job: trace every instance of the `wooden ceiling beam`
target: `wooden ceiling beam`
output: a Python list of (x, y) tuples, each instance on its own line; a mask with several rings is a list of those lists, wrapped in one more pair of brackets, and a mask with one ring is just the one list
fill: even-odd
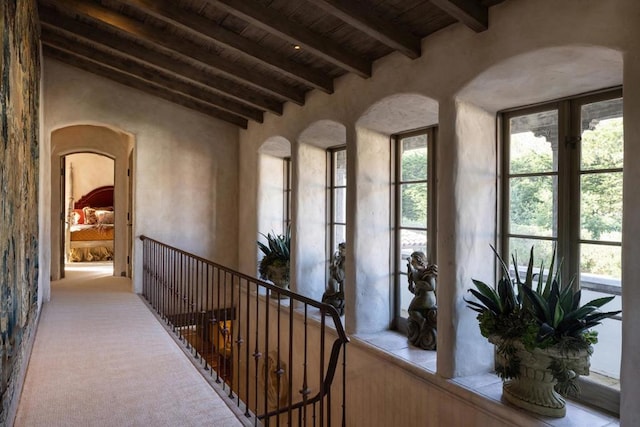
[(488, 29), (488, 7), (483, 5), (477, 0), (430, 0), (432, 4), (433, 4), (457, 20), (461, 22), (476, 32), (481, 32)]
[(242, 128), (246, 129), (248, 124), (247, 120), (234, 114), (223, 111), (211, 105), (180, 94), (169, 91), (161, 87), (143, 80), (137, 79), (130, 75), (113, 68), (102, 65), (85, 58), (49, 45), (45, 43), (43, 51), (48, 56), (60, 61), (94, 74), (96, 74), (124, 85), (163, 99), (220, 120), (222, 120)]
[(220, 109), (239, 116), (261, 123), (263, 119), (262, 111), (245, 106), (232, 100), (177, 79), (172, 75), (159, 69), (142, 65), (134, 60), (100, 50), (88, 44), (80, 43), (76, 40), (71, 40), (45, 27), (42, 31), (42, 40), (44, 44), (73, 54), (87, 59), (102, 65), (111, 67), (134, 77), (165, 88), (171, 91), (182, 93), (192, 98), (211, 104)]
[(150, 45), (160, 46), (182, 56), (188, 57), (216, 70), (227, 77), (238, 81), (299, 105), (304, 105), (305, 93), (255, 70), (248, 70), (240, 66), (235, 66), (229, 61), (207, 51), (200, 46), (155, 27), (141, 22), (95, 3), (84, 0), (56, 0), (52, 2), (67, 13), (76, 13), (81, 14), (89, 18), (97, 24), (103, 26), (109, 26), (119, 31), (133, 36)]
[(121, 54), (145, 63), (156, 68), (162, 69), (169, 73), (180, 76), (244, 103), (259, 109), (270, 111), (278, 115), (282, 115), (282, 103), (273, 99), (240, 86), (231, 81), (212, 74), (184, 62), (178, 61), (162, 53), (142, 48), (121, 37), (70, 18), (49, 7), (39, 6), (39, 13), (42, 26), (64, 31), (89, 42), (116, 51)]
[(299, 45), (308, 52), (350, 72), (354, 73), (364, 78), (370, 77), (372, 66), (371, 62), (359, 57), (353, 53), (346, 50), (340, 45), (309, 30), (304, 26), (291, 21), (273, 9), (260, 5), (256, 2), (250, 2), (246, 0), (208, 0), (212, 5), (245, 21), (269, 33), (277, 36), (295, 45)]
[(340, 0), (307, 0), (313, 4), (325, 11), (380, 42), (412, 59), (420, 58), (421, 52), (421, 40), (417, 37), (386, 21), (371, 13), (370, 9), (361, 3), (352, 0), (348, 1)]
[(222, 27), (198, 14), (176, 6), (174, 1), (164, 0), (119, 0), (158, 19), (204, 38), (225, 48), (230, 49), (253, 62), (259, 62), (273, 70), (281, 73), (300, 82), (329, 94), (333, 93), (333, 83), (332, 79), (310, 68), (273, 53), (258, 44)]

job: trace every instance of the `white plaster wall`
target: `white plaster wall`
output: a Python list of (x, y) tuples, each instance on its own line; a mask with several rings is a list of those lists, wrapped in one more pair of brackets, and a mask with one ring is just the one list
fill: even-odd
[(640, 168), (636, 167), (640, 156), (640, 86), (640, 50), (625, 54), (624, 84), (624, 149), (625, 153), (624, 164), (623, 212), (622, 277), (623, 286), (622, 293), (623, 312), (622, 333), (621, 400), (621, 425), (628, 426), (640, 425), (640, 410), (637, 399), (640, 394), (640, 381), (637, 374), (640, 363), (640, 308), (640, 290), (637, 284), (640, 272), (640, 200), (638, 189), (640, 182)]
[[(44, 131), (46, 136), (56, 129), (75, 124), (95, 124), (109, 126), (132, 134), (135, 140), (134, 236), (145, 235), (231, 267), (237, 266), (237, 244), (238, 132), (236, 127), (49, 59), (44, 60)], [(137, 239), (134, 248), (134, 290), (141, 291), (140, 259), (141, 243)]]
[(362, 332), (360, 333), (378, 332), (389, 328), (391, 319), (391, 280), (392, 270), (390, 258), (390, 213), (391, 193), (390, 186), (391, 156), (389, 136), (366, 129), (357, 129), (355, 138), (348, 145), (353, 147), (347, 158), (348, 170), (347, 235), (347, 257), (345, 286), (346, 328), (349, 333)]
[[(246, 150), (240, 149), (239, 156), (239, 180), (238, 184), (239, 202), (251, 197), (252, 203), (245, 209), (239, 209), (238, 214), (240, 226), (238, 232), (242, 237), (237, 243), (238, 270), (246, 274), (252, 275), (256, 274), (258, 262), (260, 258), (260, 252), (257, 247), (256, 240), (259, 234), (261, 225), (257, 212), (260, 207), (260, 197), (261, 191), (259, 186), (260, 172), (256, 173), (260, 167), (260, 154), (258, 149), (252, 149)], [(251, 254), (256, 254), (254, 258)]]
[(89, 153), (79, 153), (66, 156), (66, 165), (67, 177), (72, 170), (73, 175), (72, 188), (74, 201), (78, 200), (90, 191), (97, 188), (114, 184), (114, 161), (106, 156)]
[(465, 102), (442, 102), (440, 112), (440, 128), (438, 144), (438, 255), (439, 259), (438, 296), (438, 353), (449, 357), (438, 357), (438, 373), (445, 377), (465, 376), (489, 370), (493, 364), (493, 346), (478, 337), (478, 329), (475, 312), (468, 309), (463, 299), (474, 278), (493, 283), (495, 264), (491, 261), (489, 245), (496, 245), (496, 161), (496, 116)]
[[(280, 234), (284, 234), (284, 166), (282, 158), (274, 157), (270, 155), (263, 154), (259, 156), (259, 166), (258, 173), (260, 185), (258, 208), (262, 214), (258, 218), (258, 230), (262, 235), (257, 234), (256, 239), (266, 244), (267, 240), (263, 235), (267, 235), (270, 233)], [(254, 270), (249, 272), (252, 276), (259, 277), (258, 266), (256, 262)], [(262, 259), (264, 255), (256, 245), (255, 250), (258, 254), (258, 260)]]
[(293, 168), (293, 198), (292, 247), (293, 251), (292, 264), (295, 273), (292, 281), (292, 290), (314, 299), (320, 300), (324, 291), (325, 275), (327, 265), (326, 242), (327, 219), (326, 206), (326, 179), (327, 157), (324, 149), (308, 144), (299, 144), (294, 147)]
[(259, 229), (261, 233), (266, 234), (273, 231), (277, 234), (283, 233), (284, 203), (284, 168), (283, 159), (267, 155), (260, 155), (259, 162), (259, 174), (261, 186), (259, 194), (259, 210), (263, 213), (259, 218)]
[[(396, 53), (375, 62), (372, 77), (366, 80), (349, 74), (336, 81), (334, 95), (310, 92), (303, 107), (287, 104), (281, 117), (267, 114), (263, 124), (250, 123), (248, 129), (239, 133), (242, 150), (241, 168), (247, 172), (256, 166), (254, 153), (261, 142), (276, 134), (295, 142), (300, 132), (319, 120), (331, 120), (345, 124), (348, 135), (356, 135), (355, 147), (366, 144), (367, 135), (354, 132), (360, 116), (379, 100), (400, 94), (415, 93), (431, 98), (440, 105), (440, 135), (443, 143), (438, 150), (438, 175), (439, 195), (438, 216), (439, 311), (438, 374), (447, 377), (487, 371), (491, 362), (486, 356), (492, 351), (477, 331), (477, 323), (464, 309), (462, 297), (471, 276), (489, 279), (493, 272), (493, 255), (485, 248), (496, 239), (495, 147), (490, 145), (490, 139), (495, 137), (495, 114), (497, 110), (623, 84), (625, 93), (625, 166), (635, 163), (640, 155), (631, 145), (640, 138), (637, 77), (640, 73), (640, 3), (635, 0), (581, 0), (543, 1), (509, 0), (490, 9), (490, 30), (477, 34), (459, 23), (424, 39), (422, 57), (412, 61)], [(379, 329), (388, 319), (388, 302), (381, 291), (384, 280), (370, 277), (372, 261), (365, 254), (377, 259), (379, 255), (366, 252), (368, 236), (377, 230), (365, 219), (372, 214), (369, 209), (385, 199), (380, 193), (375, 203), (366, 197), (369, 175), (359, 172), (379, 164), (366, 153), (349, 151), (348, 236), (359, 264), (347, 268), (347, 303), (346, 326), (351, 333)], [(638, 366), (637, 354), (640, 349), (640, 336), (631, 332), (640, 328), (640, 318), (635, 308), (640, 302), (640, 289), (632, 284), (639, 273), (637, 260), (640, 222), (640, 202), (627, 190), (640, 185), (640, 174), (625, 169), (623, 264), (623, 281), (632, 285), (624, 286), (622, 425), (636, 425), (640, 419), (640, 407), (632, 403), (640, 391), (640, 383), (631, 369)], [(255, 175), (242, 175), (240, 184), (244, 190), (240, 199), (241, 213), (248, 221), (256, 210)], [(432, 390), (428, 383), (418, 386), (407, 380), (405, 392), (411, 395), (426, 395)], [(384, 310), (368, 319), (350, 310), (365, 311), (385, 306)], [(402, 411), (402, 402), (384, 406), (384, 412)], [(373, 362), (361, 368), (363, 372), (373, 372), (376, 368)], [(240, 246), (254, 237), (240, 233)], [(362, 382), (360, 390), (370, 390), (373, 382)], [(384, 237), (378, 251), (388, 254)], [(465, 414), (464, 405), (451, 405)], [(400, 373), (393, 380), (402, 382)]]

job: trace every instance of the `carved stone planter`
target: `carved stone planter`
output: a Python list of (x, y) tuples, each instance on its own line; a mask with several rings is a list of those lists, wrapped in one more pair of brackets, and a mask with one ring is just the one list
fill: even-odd
[[(515, 355), (520, 358), (520, 378), (506, 380), (503, 384), (503, 398), (512, 404), (527, 410), (541, 415), (553, 417), (563, 417), (567, 414), (565, 400), (554, 388), (557, 382), (549, 368), (553, 360), (561, 360), (570, 369), (570, 373), (573, 377), (589, 374), (591, 348), (579, 351), (560, 351), (554, 347), (543, 349), (536, 348), (531, 352), (525, 349), (521, 342), (515, 341), (513, 343), (517, 350)], [(504, 357), (498, 354), (497, 363), (505, 364)], [(502, 340), (493, 337), (490, 342), (497, 344)]]
[[(289, 265), (272, 265), (268, 267), (267, 279), (271, 281), (275, 285), (285, 290), (289, 290)], [(271, 296), (273, 298), (285, 299), (289, 296), (273, 292)]]

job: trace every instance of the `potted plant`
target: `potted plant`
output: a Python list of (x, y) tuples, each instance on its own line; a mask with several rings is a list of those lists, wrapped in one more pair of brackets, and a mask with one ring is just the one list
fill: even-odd
[(589, 358), (593, 351), (592, 345), (597, 343), (597, 332), (590, 330), (604, 319), (617, 315), (621, 311), (599, 312), (599, 308), (613, 299), (613, 296), (596, 299), (580, 306), (581, 291), (574, 289), (571, 282), (563, 284), (557, 267), (554, 271), (555, 252), (554, 248), (549, 269), (545, 272), (543, 263), (534, 274), (534, 256), (532, 247), (524, 279), (520, 276), (516, 255), (512, 256), (514, 273), (512, 277), (506, 264), (495, 249), (491, 247), (500, 263), (502, 274), (495, 289), (478, 280), (472, 280), (477, 289), (468, 289), (477, 300), (465, 300), (469, 308), (477, 312), (481, 334), (496, 346), (496, 371), (503, 381), (503, 397), (508, 401), (522, 408), (547, 416), (561, 417), (566, 414), (565, 401), (562, 396), (576, 395), (579, 391), (576, 381), (579, 375), (589, 375)]
[(257, 241), (258, 246), (264, 255), (259, 264), (259, 273), (261, 279), (270, 281), (281, 288), (288, 289), (289, 285), (290, 253), (290, 230), (288, 227), (283, 234), (278, 234), (271, 232), (266, 235), (259, 233), (267, 239), (267, 244)]

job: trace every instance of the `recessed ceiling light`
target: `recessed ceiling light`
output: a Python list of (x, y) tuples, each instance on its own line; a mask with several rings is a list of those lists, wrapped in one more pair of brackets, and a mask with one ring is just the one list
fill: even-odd
[(300, 50), (301, 48), (301, 46), (297, 44), (293, 44), (293, 48), (296, 50)]

